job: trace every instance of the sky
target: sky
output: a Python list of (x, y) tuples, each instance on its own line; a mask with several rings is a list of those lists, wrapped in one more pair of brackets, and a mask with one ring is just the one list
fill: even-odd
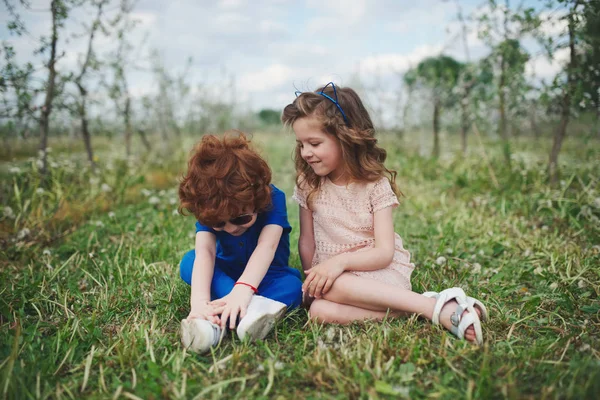
[[(131, 56), (135, 66), (127, 71), (131, 91), (136, 97), (156, 91), (147, 56), (152, 49), (158, 51), (167, 70), (174, 74), (186, 73), (186, 80), (194, 86), (202, 85), (214, 88), (213, 95), (233, 100), (237, 104), (254, 111), (264, 108), (280, 109), (293, 100), (295, 90), (313, 90), (320, 85), (332, 81), (341, 86), (351, 86), (360, 81), (373, 98), (391, 102), (401, 86), (401, 74), (424, 58), (444, 53), (465, 62), (466, 57), (457, 19), (457, 1), (465, 15), (487, 12), (482, 0), (306, 0), (301, 1), (285, 0), (139, 0), (131, 16), (139, 22), (129, 38), (136, 48)], [(33, 56), (33, 50), (39, 43), (36, 39), (50, 31), (49, 0), (31, 0), (31, 10), (18, 9), (30, 33), (21, 37), (10, 36), (6, 28), (8, 15), (4, 5), (0, 6), (0, 39), (13, 43), (20, 61), (31, 61), (41, 66), (41, 58)], [(59, 44), (60, 60), (57, 66), (63, 70), (75, 70), (85, 48), (85, 40), (74, 36), (82, 31), (84, 23), (92, 18), (91, 10), (73, 12), (63, 31), (63, 40)], [(527, 67), (529, 72), (534, 71), (539, 78), (551, 78), (560, 68), (559, 62), (550, 63), (536, 48), (536, 56)], [(469, 55), (472, 61), (483, 56), (489, 51), (472, 28), (468, 34)], [(100, 57), (115, 49), (116, 38), (103, 36), (97, 38), (96, 49)], [(538, 7), (541, 1), (524, 1)], [(546, 27), (559, 33), (561, 27)], [(185, 62), (192, 60), (188, 70)]]

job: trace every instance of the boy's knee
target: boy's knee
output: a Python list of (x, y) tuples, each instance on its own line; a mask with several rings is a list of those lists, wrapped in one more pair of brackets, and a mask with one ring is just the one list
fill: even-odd
[(195, 258), (195, 250), (191, 250), (186, 253), (183, 257), (180, 263), (180, 275), (181, 279), (185, 281), (187, 284), (191, 285), (191, 281), (193, 266)]

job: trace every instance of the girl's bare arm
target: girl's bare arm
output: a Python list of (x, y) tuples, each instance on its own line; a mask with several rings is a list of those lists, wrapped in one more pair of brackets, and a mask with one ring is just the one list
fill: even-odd
[(300, 236), (299, 234), (298, 249), (303, 270), (307, 271), (311, 268), (315, 250), (314, 229), (312, 212), (305, 208), (299, 206)]
[(387, 207), (374, 213), (374, 229), (375, 247), (371, 249), (359, 252), (354, 252), (341, 254), (332, 258), (331, 261), (341, 263), (343, 266), (344, 270), (367, 271), (377, 270), (387, 267), (392, 261), (395, 250), (395, 233), (393, 225), (392, 213), (393, 207)]

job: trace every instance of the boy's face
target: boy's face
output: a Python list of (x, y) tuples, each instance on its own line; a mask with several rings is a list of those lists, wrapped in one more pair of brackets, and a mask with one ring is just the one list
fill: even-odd
[[(216, 231), (224, 231), (228, 233), (233, 236), (240, 236), (248, 230), (256, 221), (257, 217), (257, 213), (249, 211), (237, 217), (235, 217), (225, 222), (224, 225), (215, 226), (212, 228)], [(245, 222), (245, 223), (238, 225), (239, 221)], [(249, 219), (249, 221), (247, 222), (244, 221)]]
[(302, 158), (304, 159), (318, 176), (327, 176), (334, 183), (344, 175), (344, 166), (341, 145), (337, 138), (323, 131), (322, 127), (316, 119), (309, 117), (304, 117), (295, 121), (292, 127), (295, 133), (297, 144), (300, 148)]

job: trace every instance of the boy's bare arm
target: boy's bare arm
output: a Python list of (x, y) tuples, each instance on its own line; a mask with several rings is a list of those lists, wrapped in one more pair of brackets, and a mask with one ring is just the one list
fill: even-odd
[(278, 225), (271, 224), (263, 227), (258, 240), (257, 246), (253, 252), (242, 274), (239, 279), (239, 281), (249, 284), (257, 288), (262, 281), (273, 260), (283, 232), (283, 228)]
[(191, 316), (203, 308), (205, 304), (211, 300), (211, 284), (214, 271), (216, 248), (216, 240), (215, 235), (209, 232), (199, 232), (196, 234), (195, 247), (195, 257), (192, 274), (190, 303), (191, 307)]

